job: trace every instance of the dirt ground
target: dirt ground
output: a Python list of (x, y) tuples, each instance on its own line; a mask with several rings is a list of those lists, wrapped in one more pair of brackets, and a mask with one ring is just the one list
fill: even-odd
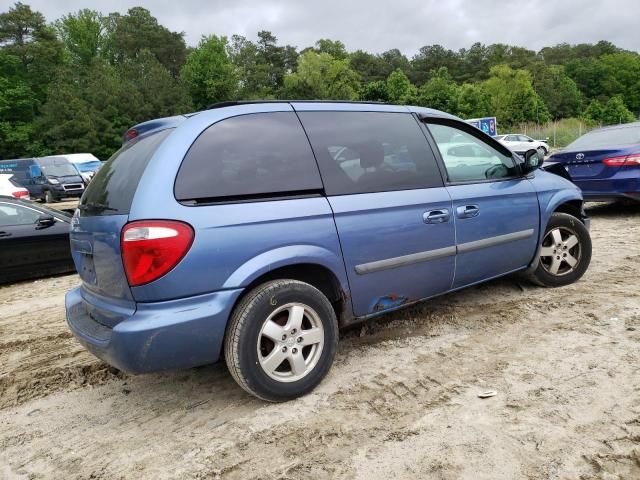
[[(166, 479), (170, 478), (223, 479), (410, 479), (640, 479), (640, 207), (600, 206), (591, 209), (594, 256), (590, 270), (579, 283), (560, 289), (541, 289), (508, 278), (452, 294), (406, 311), (391, 314), (343, 334), (335, 364), (320, 388), (302, 399), (284, 404), (266, 404), (249, 396), (237, 387), (222, 365), (144, 376), (128, 376), (102, 363), (78, 346), (64, 325), (63, 293), (79, 281), (72, 275), (0, 288), (0, 478)], [(477, 396), (488, 389), (498, 394), (485, 400)]]

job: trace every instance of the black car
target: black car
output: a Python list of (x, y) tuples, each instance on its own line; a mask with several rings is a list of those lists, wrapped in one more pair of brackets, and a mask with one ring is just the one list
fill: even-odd
[(74, 267), (69, 246), (69, 232), (72, 217), (68, 213), (51, 209), (29, 202), (5, 196), (0, 196), (0, 284), (26, 279), (74, 271)]

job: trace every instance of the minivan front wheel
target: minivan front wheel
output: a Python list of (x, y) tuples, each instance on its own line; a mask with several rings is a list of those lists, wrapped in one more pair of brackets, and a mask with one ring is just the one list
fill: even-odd
[(289, 400), (308, 393), (320, 383), (330, 368), (334, 358), (338, 339), (337, 319), (331, 303), (321, 292), (311, 285), (295, 280), (276, 280), (260, 285), (249, 293), (234, 310), (225, 338), (225, 360), (232, 375), (238, 384), (248, 392), (262, 399), (275, 402)]
[(539, 251), (539, 263), (531, 278), (537, 284), (547, 287), (556, 287), (570, 284), (578, 280), (586, 271), (591, 260), (592, 246), (589, 232), (581, 221), (575, 217), (564, 213), (553, 213), (549, 221)]
[(57, 200), (55, 198), (50, 190), (46, 190), (44, 194), (44, 197), (45, 203), (53, 203)]

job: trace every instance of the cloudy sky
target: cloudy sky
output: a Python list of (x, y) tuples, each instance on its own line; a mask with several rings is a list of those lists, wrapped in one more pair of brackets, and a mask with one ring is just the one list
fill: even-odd
[[(341, 39), (349, 50), (362, 49), (376, 53), (395, 48), (410, 56), (421, 46), (438, 43), (453, 49), (467, 47), (478, 41), (486, 44), (498, 42), (519, 45), (534, 49), (563, 42), (576, 43), (608, 40), (623, 48), (640, 51), (640, 0), (482, 0), (220, 0), (108, 0), (21, 0), (43, 13), (51, 21), (70, 11), (87, 8), (108, 12), (113, 11), (125, 12), (132, 6), (140, 5), (150, 10), (162, 24), (175, 31), (183, 31), (188, 44), (195, 45), (202, 35), (214, 34), (223, 35), (242, 34), (253, 40), (258, 30), (269, 30), (277, 36), (280, 43), (288, 43), (302, 48), (311, 45), (319, 38)], [(0, 0), (0, 11), (6, 11), (14, 0)]]

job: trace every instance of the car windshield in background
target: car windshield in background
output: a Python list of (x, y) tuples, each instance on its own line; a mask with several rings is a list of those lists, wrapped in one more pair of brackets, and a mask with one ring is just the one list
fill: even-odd
[(65, 176), (72, 176), (78, 175), (78, 171), (76, 170), (74, 166), (69, 163), (50, 163), (46, 164), (40, 164), (41, 169), (45, 175), (50, 176), (60, 177)]
[(167, 129), (157, 133), (132, 140), (119, 149), (109, 160), (105, 162), (96, 174), (83, 195), (79, 208), (83, 216), (129, 214), (134, 194), (140, 179), (150, 159), (165, 138), (174, 130)]
[(91, 161), (93, 162), (89, 162), (79, 163), (75, 164), (79, 171), (84, 173), (85, 172), (93, 172), (99, 169), (101, 165), (102, 162), (98, 161)]
[(619, 128), (599, 130), (592, 131), (584, 135), (566, 147), (566, 150), (571, 150), (608, 147), (614, 146), (625, 145), (640, 144), (640, 123)]

